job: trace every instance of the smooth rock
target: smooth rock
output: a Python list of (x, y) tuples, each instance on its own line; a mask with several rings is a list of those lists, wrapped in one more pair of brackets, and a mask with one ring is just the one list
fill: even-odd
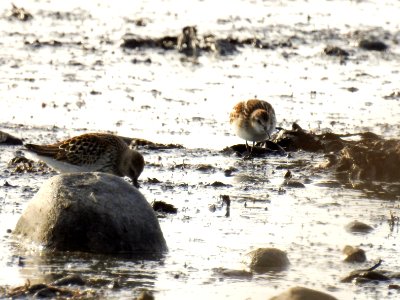
[(160, 253), (167, 250), (166, 243), (153, 209), (140, 192), (134, 187), (119, 177), (110, 174), (100, 173), (75, 173), (57, 175), (46, 181), (30, 202), (17, 223), (14, 233), (25, 241), (38, 244), (49, 250), (74, 251), (101, 253)]
[(21, 145), (23, 144), (22, 140), (5, 132), (1, 131), (0, 132), (0, 144), (3, 145)]
[(373, 40), (368, 39), (364, 39), (360, 41), (359, 42), (359, 47), (365, 50), (374, 51), (385, 51), (388, 49), (388, 45), (381, 41), (372, 39)]
[(136, 298), (133, 299), (136, 300), (153, 300), (155, 299), (154, 294), (149, 291), (145, 290), (146, 291), (142, 291)]
[(365, 262), (366, 260), (366, 255), (364, 250), (357, 247), (353, 247), (348, 245), (346, 245), (343, 250), (343, 252), (346, 256), (344, 260), (346, 262)]
[(353, 233), (368, 233), (372, 231), (374, 229), (371, 226), (356, 220), (357, 221), (353, 221), (346, 225), (346, 230)]
[(285, 269), (290, 263), (288, 258), (286, 252), (279, 249), (273, 248), (260, 248), (248, 253), (251, 259), (250, 266), (251, 269), (257, 272), (276, 271), (280, 271)]
[(277, 296), (270, 298), (270, 300), (337, 300), (337, 298), (325, 293), (307, 288), (303, 287), (293, 287), (291, 288)]

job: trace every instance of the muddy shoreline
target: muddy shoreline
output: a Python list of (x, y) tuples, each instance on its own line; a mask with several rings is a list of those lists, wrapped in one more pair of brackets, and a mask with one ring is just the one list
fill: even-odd
[[(310, 188), (311, 182), (303, 179), (319, 176), (330, 178), (336, 178), (339, 186), (349, 189), (358, 190), (357, 185), (348, 184), (357, 181), (366, 184), (370, 181), (383, 180), (393, 183), (394, 188), (398, 181), (398, 173), (392, 170), (393, 161), (400, 158), (398, 150), (399, 141), (393, 140), (386, 140), (374, 134), (368, 132), (356, 134), (338, 135), (334, 133), (317, 134), (303, 130), (298, 124), (293, 124), (291, 129), (281, 129), (274, 138), (274, 142), (267, 142), (267, 148), (263, 145), (258, 145), (254, 150), (254, 156), (251, 161), (242, 158), (246, 156), (246, 148), (244, 144), (233, 145), (222, 150), (213, 152), (206, 149), (187, 149), (181, 145), (156, 143), (145, 140), (125, 137), (126, 142), (146, 153), (158, 156), (162, 156), (171, 151), (180, 156), (186, 157), (192, 153), (202, 153), (203, 157), (221, 155), (238, 159), (245, 164), (251, 164), (264, 161), (273, 157), (286, 157), (293, 161), (284, 168), (288, 170), (282, 180), (280, 193), (285, 193), (293, 189)], [(83, 278), (77, 275), (67, 273), (66, 278), (59, 274), (53, 274), (59, 279), (53, 282), (48, 281), (16, 287), (1, 287), (2, 292), (6, 297), (17, 296), (31, 296), (52, 297), (56, 295), (78, 299), (82, 297), (97, 297), (103, 293), (106, 286), (113, 285), (113, 289), (126, 288), (126, 283), (117, 283), (112, 280), (107, 280), (99, 285), (97, 277)], [(8, 164), (9, 178), (2, 176), (6, 183), (3, 188), (7, 187), (8, 181), (13, 182), (18, 174), (30, 173), (39, 176), (47, 176), (55, 173), (48, 169), (45, 165), (19, 157), (14, 157)], [(396, 272), (359, 270), (351, 272), (348, 276), (342, 275), (342, 282), (346, 283), (356, 281), (364, 284), (379, 280), (387, 283), (390, 289), (395, 289), (397, 278)], [(185, 173), (200, 172), (205, 174), (222, 173), (228, 178), (242, 171), (237, 168), (216, 168), (211, 164), (191, 164), (189, 160), (181, 165), (174, 165), (170, 169), (173, 173), (177, 170)], [(238, 198), (232, 191), (232, 186), (219, 181), (215, 181), (209, 184), (199, 183), (191, 187), (221, 189), (230, 196), (222, 196), (221, 205), (213, 206), (210, 210), (215, 212), (227, 205), (227, 198)], [(161, 201), (152, 204), (160, 219), (171, 218), (167, 215), (179, 216), (182, 212), (172, 205)], [(169, 181), (162, 178), (154, 178), (142, 179), (142, 184), (146, 187), (159, 186), (163, 191), (172, 188)], [(9, 148), (14, 149), (15, 145), (19, 145), (23, 142), (18, 138), (2, 131), (2, 142), (0, 146), (3, 150)], [(299, 152), (309, 153), (313, 156), (325, 157), (325, 162), (317, 164), (313, 159), (306, 162), (296, 162), (296, 158), (289, 158)], [(232, 276), (241, 280), (247, 280), (252, 272), (239, 275), (224, 275), (228, 274), (242, 274), (237, 270), (226, 269), (220, 276)], [(392, 216), (393, 228), (398, 228), (398, 221), (397, 216)], [(184, 189), (191, 186), (189, 182), (182, 181), (179, 186)], [(149, 167), (161, 170), (162, 166), (157, 164), (150, 164)], [(230, 200), (224, 217), (230, 216)], [(380, 190), (373, 197), (384, 198)], [(394, 192), (391, 197), (397, 197), (398, 193)], [(347, 140), (355, 136), (357, 140)], [(329, 185), (333, 186), (331, 181)]]
[[(192, 295), (209, 299), (267, 299), (299, 285), (329, 294), (339, 299), (398, 299), (399, 281), (395, 268), (400, 262), (398, 256), (399, 214), (399, 139), (400, 121), (398, 76), (400, 67), (400, 39), (399, 6), (392, 2), (342, 1), (234, 1), (219, 11), (211, 0), (181, 2), (108, 3), (107, 2), (53, 1), (47, 5), (37, 2), (13, 5), (7, 2), (0, 4), (0, 30), (2, 37), (0, 78), (5, 88), (1, 89), (0, 131), (13, 135), (0, 134), (0, 270), (0, 293), (29, 298), (39, 291), (48, 297), (128, 299), (152, 295), (157, 299), (180, 299)], [(143, 153), (147, 165), (140, 179), (141, 191), (156, 212), (170, 251), (160, 258), (102, 256), (79, 253), (47, 253), (22, 250), (11, 236), (19, 216), (44, 182), (56, 173), (43, 164), (22, 157), (21, 143), (50, 143), (88, 132), (109, 132), (121, 136)], [(272, 142), (257, 147), (251, 160), (243, 159), (245, 147), (229, 126), (229, 111), (238, 101), (250, 98), (265, 99), (274, 106), (280, 130)], [(245, 258), (251, 253), (269, 253), (283, 263), (281, 271), (255, 272)]]

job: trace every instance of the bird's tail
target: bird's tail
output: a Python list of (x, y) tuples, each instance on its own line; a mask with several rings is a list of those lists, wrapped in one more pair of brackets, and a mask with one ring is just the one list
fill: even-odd
[(59, 151), (58, 147), (54, 147), (54, 145), (42, 145), (30, 144), (26, 144), (24, 145), (26, 149), (36, 154), (44, 156), (55, 156), (53, 155)]

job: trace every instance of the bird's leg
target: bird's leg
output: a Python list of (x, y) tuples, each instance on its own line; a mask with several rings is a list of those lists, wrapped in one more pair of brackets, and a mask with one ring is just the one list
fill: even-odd
[(253, 143), (250, 153), (250, 157), (252, 154), (253, 150), (255, 146), (255, 141), (253, 141)]
[[(243, 159), (250, 159), (252, 156), (252, 152), (253, 148), (251, 148), (249, 151), (250, 146), (248, 144), (246, 139), (246, 147), (247, 155), (243, 157), (245, 158)], [(253, 147), (254, 147), (254, 141), (253, 143)]]
[(246, 139), (246, 145), (245, 143), (246, 147), (246, 151), (249, 153), (250, 153), (249, 148), (249, 146)]
[[(247, 143), (247, 142), (246, 140), (247, 154), (244, 158), (244, 159), (248, 160), (246, 159), (251, 159), (252, 157), (253, 150), (255, 146), (255, 142), (254, 140), (251, 148)], [(250, 151), (249, 149), (250, 147)]]

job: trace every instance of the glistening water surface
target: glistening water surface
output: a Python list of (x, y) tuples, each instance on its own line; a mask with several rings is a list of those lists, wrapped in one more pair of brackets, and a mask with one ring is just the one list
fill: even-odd
[[(7, 164), (21, 147), (0, 147), (0, 176), (3, 184), (0, 188), (0, 285), (18, 286), (26, 281), (40, 282), (61, 274), (79, 274), (93, 281), (96, 290), (109, 299), (132, 298), (143, 288), (150, 289), (158, 299), (194, 298), (266, 299), (292, 286), (300, 285), (328, 292), (340, 299), (397, 299), (400, 293), (388, 289), (388, 283), (340, 284), (340, 279), (354, 269), (369, 268), (379, 257), (384, 260), (382, 268), (395, 271), (399, 263), (398, 227), (390, 228), (388, 221), (390, 212), (399, 216), (399, 195), (392, 191), (382, 195), (366, 188), (352, 189), (335, 180), (332, 174), (317, 172), (312, 167), (323, 161), (323, 155), (295, 151), (290, 157), (278, 156), (249, 160), (223, 154), (219, 150), (242, 141), (232, 133), (228, 123), (229, 110), (237, 101), (254, 97), (268, 100), (275, 108), (279, 126), (287, 128), (296, 121), (305, 129), (341, 133), (371, 131), (385, 138), (397, 138), (399, 134), (400, 6), (396, 1), (231, 1), (227, 4), (195, 0), (189, 1), (112, 1), (28, 1), (22, 4), (33, 16), (32, 20), (24, 22), (6, 17), (12, 2), (0, 2), (0, 66), (0, 128), (29, 142), (48, 143), (85, 132), (102, 131), (164, 143), (182, 144), (187, 148), (155, 151), (142, 149), (147, 165), (141, 177), (141, 191), (149, 201), (165, 201), (177, 207), (179, 213), (159, 219), (170, 251), (160, 259), (151, 260), (71, 254), (48, 255), (37, 251), (19, 251), (6, 229), (13, 229), (23, 209), (44, 181), (55, 173), (13, 173)], [(239, 47), (237, 52), (224, 56), (206, 52), (194, 59), (178, 52), (159, 49), (125, 49), (120, 46), (126, 34), (155, 37), (178, 35), (183, 27), (197, 25), (198, 35), (213, 33), (216, 37), (255, 38), (282, 46), (262, 50), (251, 46)], [(217, 268), (246, 269), (245, 253), (260, 247), (274, 247), (287, 251), (291, 264), (287, 270), (279, 273), (253, 274), (252, 278), (229, 278), (217, 272)], [(359, 246), (367, 252), (367, 262), (360, 264), (344, 264), (341, 251), (345, 245)], [(357, 219), (373, 226), (374, 231), (366, 235), (354, 235), (345, 230), (345, 224)], [(366, 51), (357, 46), (361, 38), (377, 38), (389, 46), (388, 51)], [(306, 187), (300, 189), (280, 186), (288, 168)], [(325, 55), (324, 48), (328, 45), (337, 46), (349, 52), (348, 59)], [(229, 218), (225, 216), (220, 195), (229, 195), (232, 201)], [(237, 170), (227, 177), (224, 171), (230, 168)], [(157, 178), (161, 183), (155, 183), (147, 178)]]

